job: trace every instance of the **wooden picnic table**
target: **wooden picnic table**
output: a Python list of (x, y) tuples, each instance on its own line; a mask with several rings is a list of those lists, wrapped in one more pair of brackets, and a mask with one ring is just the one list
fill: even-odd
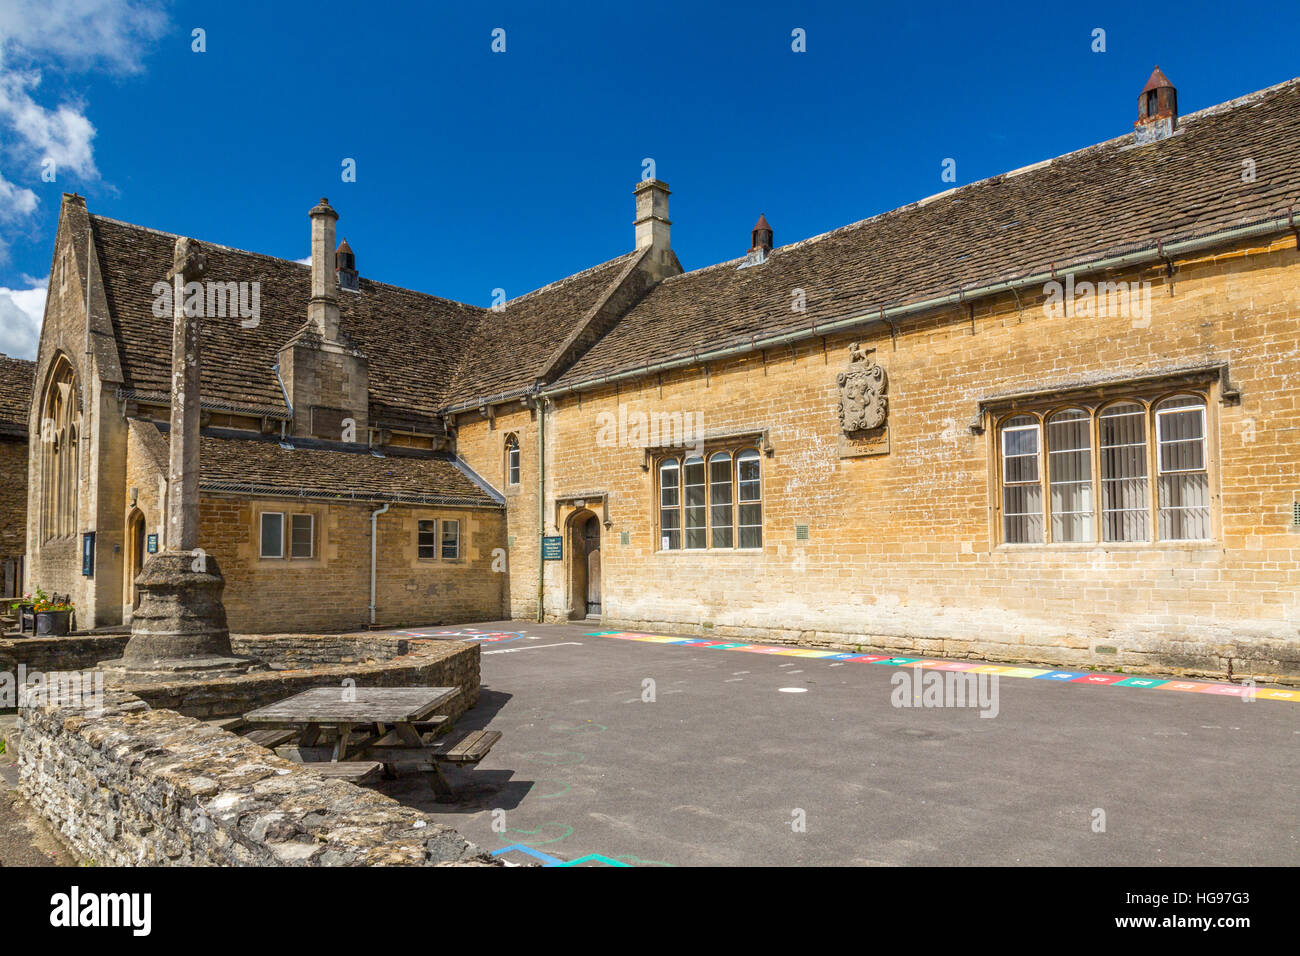
[(460, 693), (455, 687), (318, 687), (243, 715), (246, 722), (301, 728), (298, 755), (302, 757), (314, 756), (323, 728), (334, 728), (338, 734), (328, 761), (335, 763), (368, 757), (387, 764), (406, 763), (412, 756), (419, 762), (432, 762), (433, 746), (424, 742), (421, 734), (447, 718), (432, 713)]

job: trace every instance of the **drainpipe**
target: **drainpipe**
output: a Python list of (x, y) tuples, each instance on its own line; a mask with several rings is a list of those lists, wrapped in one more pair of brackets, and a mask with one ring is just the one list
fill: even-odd
[(378, 516), (388, 511), (392, 503), (385, 503), (383, 507), (371, 512), (370, 520), (371, 524), (370, 586), (369, 623), (373, 628), (376, 620), (376, 578), (377, 556), (377, 520)]
[(543, 539), (545, 535), (545, 499), (544, 492), (545, 470), (545, 433), (544, 420), (546, 400), (539, 395), (537, 402), (538, 434), (538, 569), (537, 596), (537, 623), (544, 622), (544, 578)]

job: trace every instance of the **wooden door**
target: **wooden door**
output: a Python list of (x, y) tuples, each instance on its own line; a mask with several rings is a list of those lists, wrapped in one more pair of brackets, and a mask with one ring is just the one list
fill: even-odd
[(601, 572), (600, 529), (599, 520), (593, 516), (588, 521), (584, 530), (584, 537), (587, 565), (586, 611), (588, 615), (600, 616), (601, 612)]

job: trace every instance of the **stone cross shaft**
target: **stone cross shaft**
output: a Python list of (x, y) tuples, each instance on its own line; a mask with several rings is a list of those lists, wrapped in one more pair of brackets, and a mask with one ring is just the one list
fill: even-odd
[(169, 467), (166, 523), (168, 551), (193, 551), (198, 545), (199, 505), (200, 347), (200, 314), (187, 314), (185, 288), (188, 283), (200, 280), (206, 273), (206, 257), (200, 244), (193, 239), (181, 238), (175, 243), (173, 266), (167, 277), (173, 282), (173, 329)]

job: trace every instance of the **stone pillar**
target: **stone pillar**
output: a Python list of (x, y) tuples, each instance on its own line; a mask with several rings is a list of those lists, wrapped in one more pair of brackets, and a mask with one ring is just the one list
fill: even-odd
[(201, 245), (192, 239), (182, 238), (175, 243), (173, 267), (168, 277), (173, 283), (173, 335), (169, 475), (166, 509), (167, 549), (147, 559), (136, 582), (142, 598), (133, 618), (132, 635), (119, 666), (131, 675), (193, 671), (242, 674), (258, 663), (233, 656), (222, 597), (225, 582), (215, 560), (197, 548), (199, 518), (200, 316), (185, 314), (185, 285), (203, 279), (207, 262)]

